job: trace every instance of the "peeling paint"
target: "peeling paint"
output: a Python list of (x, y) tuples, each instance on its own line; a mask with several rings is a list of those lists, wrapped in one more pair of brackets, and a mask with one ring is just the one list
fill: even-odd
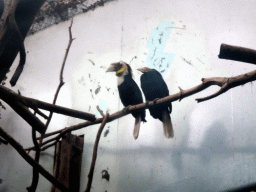
[(94, 66), (95, 64), (91, 59), (88, 59)]
[(107, 136), (109, 133), (109, 129), (107, 129), (104, 133), (104, 137), (108, 137)]
[(189, 61), (182, 57), (182, 60), (186, 62), (187, 64), (192, 65), (191, 61)]
[(100, 92), (101, 86), (100, 85), (96, 88), (95, 92), (95, 96), (96, 95)]

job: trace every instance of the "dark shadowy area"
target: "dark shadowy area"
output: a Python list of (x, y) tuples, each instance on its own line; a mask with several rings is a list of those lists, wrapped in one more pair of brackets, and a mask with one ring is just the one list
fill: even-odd
[[(0, 55), (0, 82), (2, 82), (6, 77), (6, 73), (8, 73), (9, 69), (17, 55), (20, 48), (20, 44), (16, 43), (20, 41), (19, 36), (14, 33), (12, 28), (8, 27), (6, 33), (3, 34), (2, 39), (0, 43), (0, 45), (3, 49)], [(24, 39), (25, 38), (29, 29), (30, 28), (37, 13), (40, 8), (45, 1), (46, 0), (36, 0), (38, 1), (30, 0), (21, 0), (18, 5), (15, 14), (15, 19), (21, 35)], [(3, 8), (3, 2), (1, 1), (0, 5), (2, 5), (0, 9), (2, 16)]]
[(118, 1), (116, 0), (99, 0), (95, 1), (81, 0), (47, 0), (39, 11), (29, 32), (29, 34), (32, 34), (40, 30), (55, 24), (68, 20), (75, 15), (82, 13), (85, 13), (89, 11), (93, 11), (96, 8), (100, 6), (104, 6), (104, 4), (110, 1)]

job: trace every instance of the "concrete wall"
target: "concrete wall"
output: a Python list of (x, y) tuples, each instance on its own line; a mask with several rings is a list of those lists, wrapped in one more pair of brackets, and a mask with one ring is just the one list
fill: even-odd
[[(64, 73), (65, 84), (61, 90), (57, 103), (63, 106), (90, 112), (100, 116), (96, 109), (97, 104), (104, 110), (113, 113), (123, 108), (118, 96), (116, 78), (114, 74), (106, 74), (105, 72), (110, 63), (122, 60), (130, 63), (134, 73), (134, 79), (139, 84), (140, 73), (135, 69), (145, 66), (153, 67), (162, 72), (171, 94), (179, 92), (178, 86), (185, 89), (198, 85), (203, 77), (234, 76), (254, 70), (254, 65), (218, 59), (220, 44), (224, 43), (256, 49), (255, 21), (255, 2), (251, 1), (191, 0), (184, 1), (164, 0), (159, 1), (151, 0), (120, 0), (115, 1), (86, 14), (75, 16), (72, 31), (75, 38), (68, 57)], [(253, 82), (243, 86), (235, 88), (214, 99), (198, 104), (195, 99), (209, 95), (217, 91), (219, 87), (212, 87), (200, 93), (173, 104), (172, 120), (174, 125), (175, 137), (167, 140), (164, 136), (161, 122), (152, 118), (147, 111), (147, 123), (142, 125), (138, 140), (134, 141), (132, 134), (135, 119), (129, 115), (105, 125), (110, 134), (101, 138), (93, 183), (93, 191), (219, 191), (256, 182), (255, 139), (256, 112), (255, 89)], [(20, 90), (23, 95), (51, 103), (59, 80), (59, 72), (68, 42), (68, 28), (70, 21), (53, 26), (26, 38), (27, 61), (24, 71), (14, 91)], [(3, 181), (0, 185), (0, 191), (23, 191), (31, 184), (32, 168), (9, 146), (0, 145), (0, 177)], [(1, 126), (26, 147), (31, 146), (31, 128), (8, 107), (7, 111), (1, 110)], [(81, 192), (86, 186), (93, 145), (99, 125), (95, 125), (73, 133), (85, 135), (83, 163), (81, 178)], [(84, 121), (55, 114), (48, 131), (53, 131)], [(53, 147), (42, 154), (40, 162), (48, 171), (52, 172), (53, 156)], [(51, 184), (40, 176), (38, 191), (49, 191)], [(101, 178), (101, 172), (107, 168), (111, 178), (109, 182)], [(15, 65), (8, 76), (12, 75)]]

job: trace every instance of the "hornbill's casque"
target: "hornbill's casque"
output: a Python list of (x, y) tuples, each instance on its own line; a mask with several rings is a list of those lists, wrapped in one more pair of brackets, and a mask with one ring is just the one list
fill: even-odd
[[(147, 101), (151, 101), (162, 98), (168, 96), (169, 96), (169, 91), (167, 86), (162, 76), (157, 70), (145, 67), (143, 68), (136, 69), (144, 74), (141, 75), (141, 87)], [(164, 133), (167, 138), (173, 137), (174, 135), (170, 114), (172, 110), (172, 107), (171, 102), (166, 105), (160, 105), (153, 108), (149, 108), (150, 113), (153, 118), (158, 119), (163, 122)]]
[[(121, 61), (116, 63), (112, 63), (106, 72), (116, 72), (118, 87), (119, 94), (121, 101), (125, 107), (129, 107), (130, 105), (134, 105), (138, 104), (143, 103), (142, 93), (141, 92), (138, 86), (132, 77), (132, 72), (131, 67), (126, 63)], [(133, 117), (135, 118), (135, 122), (134, 131), (133, 133), (134, 139), (137, 139), (139, 134), (140, 127), (141, 121), (146, 122), (145, 115), (146, 117), (145, 109), (141, 110), (132, 112)]]

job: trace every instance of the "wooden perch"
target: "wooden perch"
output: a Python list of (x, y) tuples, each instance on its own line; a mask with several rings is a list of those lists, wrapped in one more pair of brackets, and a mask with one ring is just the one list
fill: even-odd
[[(24, 107), (29, 107), (36, 110), (38, 108), (39, 108), (57, 113), (70, 116), (73, 117), (91, 121), (93, 121), (96, 119), (95, 115), (88, 113), (63, 107), (54, 105), (34, 99), (33, 99), (26, 97), (20, 95), (7, 88), (4, 86), (0, 85), (0, 99), (1, 99), (10, 105), (15, 102), (18, 103)], [(34, 116), (31, 112), (30, 113)]]
[(94, 114), (92, 114), (85, 112), (80, 111), (67, 108), (52, 104), (51, 104), (41, 101), (34, 99), (33, 99), (26, 97), (21, 96), (21, 99), (26, 102), (25, 103), (29, 108), (30, 106), (33, 110), (36, 107), (49, 111), (60, 114), (85, 120), (94, 121), (96, 118)]
[(68, 190), (64, 185), (59, 182), (48, 172), (40, 165), (33, 160), (25, 151), (21, 145), (8, 134), (0, 127), (0, 134), (9, 144), (13, 146), (18, 153), (32, 166), (38, 170), (40, 174), (41, 174), (54, 185), (62, 191), (65, 192), (69, 192), (69, 188)]
[(233, 46), (225, 44), (221, 44), (219, 56), (217, 56), (221, 59), (226, 59), (231, 60), (244, 62), (254, 64), (256, 64), (256, 50), (246, 48), (235, 46)]
[[(225, 92), (230, 89), (243, 84), (256, 80), (256, 70), (251, 72), (241, 75), (229, 78), (225, 77), (205, 78), (202, 79), (202, 83), (196, 86), (186, 90), (180, 88), (180, 92), (160, 99), (155, 102), (151, 101), (148, 103), (143, 103), (136, 105), (131, 106), (125, 111), (121, 110), (109, 116), (108, 121), (109, 122), (124, 116), (132, 112), (133, 111), (153, 107), (158, 105), (162, 105), (166, 104), (171, 101), (171, 102), (179, 100), (179, 101), (186, 97), (197, 93), (213, 85), (217, 85), (221, 87), (220, 91), (210, 96), (203, 98), (196, 99), (197, 102), (205, 101), (215, 97)], [(42, 143), (43, 146), (51, 142), (55, 142), (59, 140), (65, 133), (83, 128), (88, 126), (98, 124), (103, 122), (103, 118), (98, 118), (93, 122), (86, 122), (71, 126), (60, 130), (45, 134), (44, 138), (58, 134), (58, 135)], [(34, 150), (34, 146), (26, 149), (27, 150)], [(44, 150), (53, 145), (51, 143), (48, 147), (44, 146)]]

